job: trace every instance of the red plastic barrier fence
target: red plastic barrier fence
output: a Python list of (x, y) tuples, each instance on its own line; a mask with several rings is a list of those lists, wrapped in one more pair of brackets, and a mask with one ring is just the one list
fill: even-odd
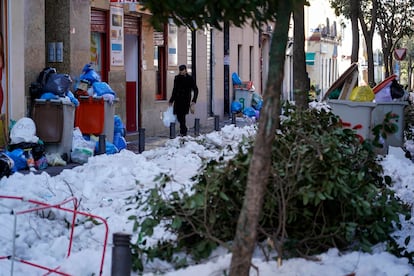
[[(80, 215), (102, 221), (105, 228), (105, 233), (103, 243), (103, 247), (101, 260), (100, 264), (99, 275), (102, 275), (108, 237), (108, 225), (106, 220), (98, 216), (77, 210), (78, 206), (78, 201), (76, 197), (71, 197), (59, 203), (55, 204), (50, 204), (42, 202), (36, 200), (26, 199), (24, 197), (14, 196), (0, 195), (0, 199), (11, 200), (17, 200), (30, 203), (36, 205), (35, 207), (19, 211), (13, 212), (15, 216), (46, 209), (56, 209), (71, 213), (72, 213), (72, 217), (70, 233), (69, 242), (67, 253), (67, 257), (70, 257), (73, 241), (73, 236), (75, 228), (75, 223), (77, 215)], [(59, 271), (60, 267), (52, 268), (44, 266), (21, 259), (14, 255), (14, 249), (11, 255), (4, 256), (0, 256), (0, 260), (8, 260), (17, 261), (21, 263), (29, 265), (49, 272), (46, 275), (53, 273), (61, 275), (70, 276), (67, 272), (63, 272)], [(73, 201), (73, 209), (68, 208), (61, 206)]]

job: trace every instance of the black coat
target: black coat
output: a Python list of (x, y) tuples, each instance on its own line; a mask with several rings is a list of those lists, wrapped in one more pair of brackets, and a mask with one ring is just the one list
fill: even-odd
[[(174, 103), (174, 114), (188, 114), (191, 101), (195, 103), (196, 103), (198, 95), (198, 88), (192, 76), (188, 74), (183, 75), (179, 75), (175, 76), (174, 81), (174, 85), (171, 97), (169, 101), (170, 103)], [(194, 93), (192, 100), (191, 99), (191, 91), (195, 92)]]

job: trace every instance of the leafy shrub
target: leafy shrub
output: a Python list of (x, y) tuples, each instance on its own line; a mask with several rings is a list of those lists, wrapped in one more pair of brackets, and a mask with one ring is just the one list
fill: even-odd
[[(258, 229), (258, 242), (265, 241), (278, 251), (279, 256), (307, 256), (323, 252), (329, 248), (370, 250), (371, 246), (379, 242), (392, 240), (390, 234), (399, 223), (399, 214), (409, 215), (409, 208), (402, 203), (389, 188), (392, 178), (383, 175), (383, 170), (368, 141), (361, 142), (353, 129), (343, 128), (339, 117), (323, 110), (312, 109), (296, 112), (292, 106), (286, 106), (282, 115), (283, 121), (280, 128), (275, 135), (272, 151), (273, 155), (272, 166)], [(196, 184), (190, 194), (183, 191), (163, 196), (164, 187), (168, 177), (162, 178), (161, 184), (143, 195), (137, 197), (137, 202), (146, 208), (148, 215), (141, 224), (134, 218), (141, 239), (133, 246), (135, 257), (140, 268), (144, 253), (150, 259), (155, 257), (175, 262), (178, 266), (187, 264), (185, 259), (174, 259), (174, 253), (186, 252), (196, 261), (206, 258), (219, 245), (230, 248), (229, 242), (233, 239), (244, 196), (249, 165), (252, 155), (253, 139), (246, 138), (241, 144), (237, 155), (229, 161), (213, 160), (207, 163), (203, 172), (194, 179)], [(145, 248), (145, 238), (152, 235), (152, 229), (161, 223), (177, 237), (174, 241), (166, 241), (153, 248)]]

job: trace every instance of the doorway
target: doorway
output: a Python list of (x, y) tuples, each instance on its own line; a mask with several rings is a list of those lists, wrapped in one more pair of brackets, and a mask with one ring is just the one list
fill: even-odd
[(138, 16), (125, 15), (124, 20), (124, 32), (125, 36), (124, 45), (124, 56), (126, 76), (126, 114), (125, 127), (127, 132), (136, 132), (141, 126), (141, 67), (141, 18)]
[(125, 35), (125, 60), (126, 82), (126, 130), (129, 132), (134, 132), (138, 130), (139, 120), (139, 97), (139, 62), (139, 37), (135, 35)]

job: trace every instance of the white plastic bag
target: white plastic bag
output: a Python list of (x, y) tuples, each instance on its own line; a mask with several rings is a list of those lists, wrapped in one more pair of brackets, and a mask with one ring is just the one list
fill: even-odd
[(10, 134), (11, 144), (17, 144), (23, 142), (28, 142), (37, 143), (39, 139), (35, 134), (36, 134), (36, 127), (34, 121), (30, 118), (26, 117), (22, 117), (24, 118), (19, 119), (12, 128)]
[(162, 119), (163, 122), (165, 127), (170, 127), (170, 124), (176, 122), (176, 116), (177, 115), (173, 114), (173, 107), (171, 106), (169, 106), (166, 111), (163, 112)]
[(88, 141), (84, 139), (79, 127), (75, 127), (73, 131), (72, 149), (71, 156), (71, 160), (76, 163), (83, 164), (87, 162), (89, 157), (93, 156), (96, 142), (94, 141)]

